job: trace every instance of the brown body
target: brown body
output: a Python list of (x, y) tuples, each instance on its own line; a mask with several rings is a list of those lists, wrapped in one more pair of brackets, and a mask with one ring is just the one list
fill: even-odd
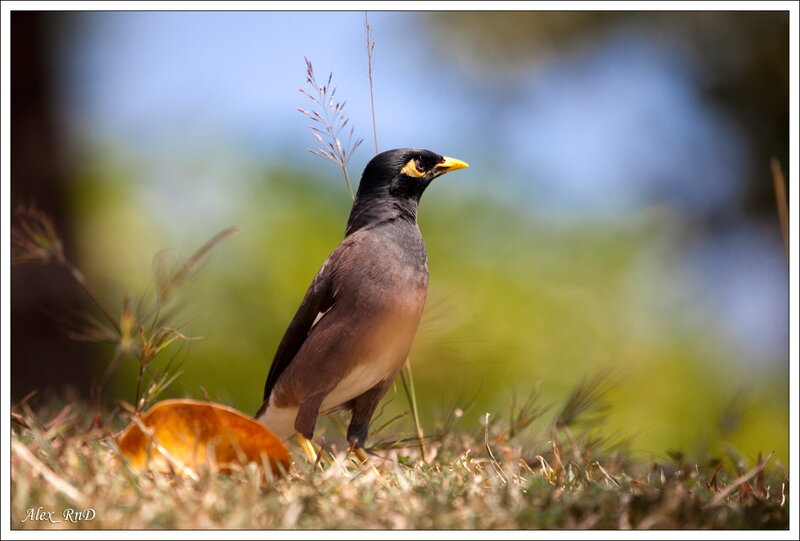
[(416, 224), (407, 224), (409, 231), (400, 238), (406, 244), (411, 236), (413, 249), (377, 228), (357, 231), (343, 240), (322, 267), (306, 296), (322, 293), (314, 290), (324, 281), (332, 296), (332, 305), (316, 313), (311, 329), (296, 355), (277, 380), (267, 403), (257, 417), (281, 438), (287, 438), (297, 431), (301, 433), (312, 432), (317, 416), (342, 409), (368, 408), (370, 415), (402, 367), (409, 353), (423, 310), (427, 294), (428, 274), (424, 246)]

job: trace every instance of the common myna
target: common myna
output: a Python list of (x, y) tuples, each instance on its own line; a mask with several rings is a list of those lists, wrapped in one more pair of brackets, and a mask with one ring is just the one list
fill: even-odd
[(255, 417), (284, 440), (296, 432), (308, 439), (312, 438), (318, 416), (344, 409), (353, 411), (347, 436), (352, 449), (363, 448), (373, 412), (407, 359), (426, 301), (428, 282), (427, 253), (416, 218), (421, 195), (434, 178), (446, 172), (467, 167), (467, 163), (426, 150), (406, 148), (379, 153), (369, 162), (363, 173), (342, 242), (336, 247), (318, 271), (278, 347), (266, 380), (263, 404)]

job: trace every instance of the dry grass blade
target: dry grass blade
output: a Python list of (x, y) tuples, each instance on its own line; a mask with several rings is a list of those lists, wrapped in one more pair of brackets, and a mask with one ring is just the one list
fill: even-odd
[(615, 478), (597, 461), (594, 464), (598, 467), (603, 474), (605, 478), (611, 482), (615, 487), (620, 488), (621, 486), (620, 482)]
[(709, 508), (720, 504), (738, 487), (746, 483), (751, 479), (759, 474), (766, 466), (774, 454), (774, 452), (772, 452), (762, 461), (721, 491), (717, 493), (711, 501), (706, 507)]
[(410, 413), (407, 412), (401, 412), (387, 421), (377, 428), (372, 431), (372, 436), (375, 437), (381, 433), (390, 426), (405, 417)]
[(87, 501), (78, 490), (59, 476), (34, 456), (27, 447), (17, 440), (12, 440), (12, 450), (17, 456), (28, 464), (35, 472), (43, 477), (52, 488), (62, 493), (79, 505), (84, 505)]
[(490, 414), (487, 412), (484, 417), (483, 421), (484, 427), (484, 440), (485, 446), (490, 458), (493, 468), (504, 484), (508, 484), (508, 479), (505, 477), (499, 464), (493, 453), (489, 440), (489, 424)]
[[(397, 449), (406, 449), (411, 447), (415, 447), (419, 448), (420, 444), (419, 438), (415, 436), (410, 437), (393, 439), (385, 439), (375, 443), (365, 450), (370, 453), (372, 453)], [(443, 441), (444, 437), (437, 435), (432, 436), (425, 436), (424, 439), (427, 442), (434, 443)]]

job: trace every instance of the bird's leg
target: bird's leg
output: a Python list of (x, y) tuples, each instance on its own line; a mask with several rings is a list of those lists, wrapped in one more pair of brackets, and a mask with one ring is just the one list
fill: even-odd
[(369, 462), (369, 458), (363, 448), (356, 449), (351, 446), (348, 452), (353, 454), (357, 458), (360, 465), (365, 465)]
[(297, 434), (297, 441), (302, 450), (312, 464), (316, 464), (319, 456), (311, 440), (306, 438), (302, 434)]
[(295, 430), (304, 437), (309, 440), (313, 438), (314, 431), (321, 404), (325, 396), (325, 393), (317, 393), (312, 395), (300, 402), (295, 420)]
[(352, 415), (348, 430), (347, 437), (351, 450), (360, 450), (364, 447), (368, 433), (369, 424), (372, 416), (377, 406), (381, 399), (385, 394), (397, 374), (397, 371), (388, 378), (380, 382), (369, 390), (350, 401), (352, 409)]

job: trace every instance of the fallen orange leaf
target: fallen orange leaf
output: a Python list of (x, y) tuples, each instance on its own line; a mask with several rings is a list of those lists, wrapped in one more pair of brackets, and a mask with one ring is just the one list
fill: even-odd
[(271, 431), (254, 419), (230, 407), (210, 402), (182, 399), (162, 401), (151, 407), (143, 416), (135, 418), (118, 439), (118, 447), (133, 468), (139, 469), (151, 468), (163, 471), (175, 471), (193, 477), (204, 466), (216, 467), (223, 472), (230, 472), (231, 466), (255, 462), (259, 464), (269, 464), (273, 472), (289, 469), (289, 457), (287, 449)]

